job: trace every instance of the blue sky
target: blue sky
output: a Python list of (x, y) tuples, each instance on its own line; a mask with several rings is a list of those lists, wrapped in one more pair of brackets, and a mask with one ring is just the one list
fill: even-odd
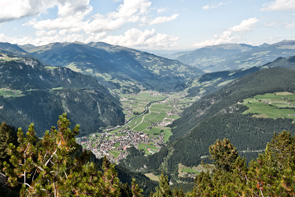
[(1, 9), (0, 16), (0, 42), (8, 42), (22, 44), (44, 45), (53, 42), (72, 42), (76, 41), (85, 43), (101, 41), (116, 45), (120, 45), (140, 49), (158, 50), (162, 49), (185, 50), (225, 43), (243, 43), (255, 45), (278, 42), (284, 40), (295, 40), (295, 0), (0, 0)]

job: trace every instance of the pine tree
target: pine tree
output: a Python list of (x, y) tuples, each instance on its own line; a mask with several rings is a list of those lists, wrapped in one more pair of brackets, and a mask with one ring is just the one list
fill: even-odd
[(216, 140), (215, 144), (214, 144), (209, 147), (209, 151), (212, 159), (214, 160), (217, 167), (227, 171), (231, 171), (235, 162), (235, 161), (238, 156), (238, 154), (236, 148), (232, 145), (228, 139), (223, 139), (222, 141), (220, 140)]
[(101, 176), (101, 172), (99, 171), (98, 170), (94, 164), (95, 163), (86, 163), (81, 169), (81, 171), (77, 171), (70, 173), (68, 179), (66, 179), (65, 187), (72, 188), (72, 192), (71, 193), (76, 196), (103, 196), (102, 190), (100, 186), (102, 181)]
[(138, 184), (136, 184), (135, 179), (132, 179), (131, 189), (132, 191), (132, 197), (141, 197), (142, 195), (143, 190), (140, 188)]
[(3, 166), (3, 162), (6, 161), (7, 163), (8, 159), (8, 150), (9, 144), (14, 142), (15, 140), (13, 135), (13, 131), (14, 129), (9, 126), (4, 122), (0, 124), (0, 173), (2, 170)]
[(175, 187), (172, 191), (172, 196), (175, 197), (184, 197), (185, 195), (181, 187), (180, 189), (179, 189)]
[(190, 196), (209, 196), (213, 195), (214, 186), (212, 182), (211, 177), (209, 173), (210, 172), (202, 172), (197, 176), (196, 177), (194, 182), (195, 182), (194, 188), (192, 194), (187, 194)]
[(168, 178), (168, 176), (165, 176), (164, 172), (162, 172), (160, 176), (159, 185), (158, 187), (157, 185), (156, 192), (152, 195), (155, 197), (168, 197), (172, 196), (172, 194), (169, 183)]
[(249, 194), (257, 194), (267, 196), (295, 196), (295, 149), (295, 138), (291, 136), (289, 132), (284, 131), (278, 135), (276, 133), (270, 143), (268, 143), (264, 154), (259, 155), (256, 161), (252, 161), (249, 166), (249, 171), (248, 176), (250, 180), (248, 185), (249, 185), (250, 190)]
[(215, 163), (217, 167), (211, 174), (203, 172), (198, 176), (196, 178), (193, 192), (188, 194), (188, 196), (295, 196), (295, 137), (292, 137), (289, 132), (284, 131), (278, 135), (276, 133), (271, 142), (266, 145), (265, 153), (259, 155), (257, 159), (250, 162), (249, 166), (246, 165), (246, 160), (238, 156), (235, 148), (230, 144), (229, 140), (217, 140), (215, 144), (209, 147), (212, 158), (216, 159)]
[(127, 197), (132, 197), (132, 193), (131, 188), (128, 184), (129, 183), (123, 183), (125, 184), (121, 184), (120, 189), (120, 196)]
[(25, 138), (23, 131), (19, 129), (17, 134), (19, 146), (17, 147), (11, 143), (9, 144), (8, 153), (11, 157), (9, 161), (10, 161), (11, 165), (6, 162), (3, 163), (4, 167), (3, 169), (6, 174), (8, 178), (8, 183), (13, 187), (17, 186), (20, 181), (22, 184), (21, 195), (25, 196), (26, 194), (30, 194), (29, 188), (30, 189), (34, 188), (29, 184), (35, 177), (36, 168), (34, 164), (34, 159), (35, 161), (37, 151), (36, 147), (37, 139), (33, 123), (29, 127)]
[[(119, 196), (121, 193), (121, 184), (117, 176), (117, 173), (113, 165), (105, 158), (103, 164), (103, 173), (100, 172), (93, 163), (87, 163), (89, 155), (87, 151), (79, 152), (75, 137), (79, 131), (79, 124), (72, 130), (69, 128), (70, 124), (66, 114), (62, 114), (57, 122), (58, 128), (52, 127), (50, 131), (46, 131), (43, 138), (39, 140), (36, 136), (33, 123), (29, 127), (25, 137), (21, 129), (18, 132), (18, 147), (10, 142), (7, 155), (10, 155), (10, 164), (7, 162), (4, 163), (4, 171), (8, 179), (10, 186), (15, 187), (21, 182), (22, 188), (20, 192), (20, 196), (105, 196)], [(134, 191), (140, 192), (138, 185), (134, 185)]]
[(106, 157), (104, 157), (102, 169), (103, 169), (102, 182), (101, 180), (100, 186), (103, 191), (103, 195), (106, 196), (118, 196), (120, 193), (120, 184), (118, 176), (117, 178), (117, 173), (115, 169), (115, 166), (108, 161)]

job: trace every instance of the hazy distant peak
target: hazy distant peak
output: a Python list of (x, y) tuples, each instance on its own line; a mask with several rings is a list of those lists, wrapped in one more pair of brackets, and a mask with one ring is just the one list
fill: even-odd
[(170, 56), (170, 57), (181, 61), (186, 64), (197, 67), (201, 69), (206, 72), (213, 72), (225, 70), (230, 70), (244, 68), (249, 68), (255, 66), (261, 66), (269, 62), (273, 61), (279, 57), (287, 57), (291, 56), (295, 54), (295, 40), (285, 40), (278, 43), (272, 44), (265, 44), (258, 46), (254, 46), (246, 44), (223, 44), (212, 46), (205, 47), (188, 52), (175, 54)]
[(295, 46), (295, 40), (283, 40), (283, 41), (273, 44), (274, 45), (279, 45), (290, 44), (294, 44)]
[(289, 50), (295, 49), (295, 41), (293, 40), (283, 40), (283, 41), (273, 44), (273, 45), (279, 49), (291, 49)]
[(240, 50), (249, 48), (250, 49), (254, 47), (255, 46), (253, 46), (246, 44), (245, 44), (230, 43), (226, 44), (223, 44), (215, 45), (204, 47), (205, 48), (212, 48), (219, 49), (234, 50)]
[(18, 45), (5, 42), (0, 42), (0, 49), (10, 52), (18, 52), (25, 53), (27, 52), (18, 46)]

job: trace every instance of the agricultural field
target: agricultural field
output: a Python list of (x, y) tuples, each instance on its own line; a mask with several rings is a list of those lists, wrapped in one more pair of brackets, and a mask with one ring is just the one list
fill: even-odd
[(92, 150), (98, 157), (104, 155), (108, 156), (110, 160), (117, 163), (128, 155), (128, 149), (132, 146), (141, 151), (146, 155), (150, 155), (157, 152), (170, 141), (168, 140), (172, 134), (171, 129), (169, 126), (173, 121), (179, 118), (183, 109), (191, 105), (196, 100), (193, 98), (186, 98), (184, 93), (171, 93), (169, 94), (152, 91), (143, 91), (136, 94), (120, 94), (120, 100), (126, 117), (126, 121), (125, 125), (107, 129), (102, 133), (98, 135), (93, 134), (77, 141), (85, 148)]
[(205, 172), (208, 171), (212, 171), (214, 169), (214, 165), (210, 164), (199, 164), (198, 166), (188, 167), (181, 164), (178, 164), (178, 176), (180, 177), (184, 177), (195, 178), (195, 176), (199, 174), (203, 171)]
[(22, 91), (18, 90), (13, 90), (5, 88), (1, 88), (0, 91), (0, 96), (3, 96), (5, 98), (14, 97), (18, 97), (23, 96)]
[(152, 173), (146, 173), (145, 176), (146, 176), (152, 180), (155, 181), (159, 182), (157, 181), (159, 181), (159, 177), (155, 175)]
[(242, 113), (247, 114), (253, 114), (254, 117), (261, 118), (270, 118), (274, 119), (281, 118), (286, 118), (295, 119), (295, 93), (285, 92), (277, 92), (275, 93), (270, 93), (262, 95), (258, 95), (253, 98), (244, 99), (243, 103), (241, 103), (249, 108), (249, 109)]
[(14, 61), (19, 60), (22, 58), (12, 57), (11, 57), (5, 54), (1, 53), (0, 54), (0, 61), (8, 62), (9, 61)]
[(45, 66), (46, 69), (51, 70), (57, 69), (59, 67), (49, 66)]
[(149, 91), (143, 91), (137, 94), (121, 94), (120, 97), (121, 98), (120, 101), (122, 104), (124, 109), (123, 113), (124, 111), (126, 118), (126, 120), (129, 120), (137, 115), (141, 113), (145, 110), (145, 106), (149, 103), (153, 101), (159, 101), (164, 99), (165, 97), (166, 96), (160, 93)]

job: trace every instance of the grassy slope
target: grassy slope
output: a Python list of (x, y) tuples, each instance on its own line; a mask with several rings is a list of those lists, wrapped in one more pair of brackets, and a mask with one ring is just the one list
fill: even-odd
[(288, 118), (295, 119), (295, 109), (294, 105), (295, 103), (294, 101), (295, 97), (294, 93), (284, 92), (278, 92), (278, 93), (259, 95), (256, 96), (252, 98), (244, 99), (243, 104), (249, 108), (249, 109), (243, 112), (243, 114), (254, 114), (254, 117), (273, 118), (271, 119), (284, 118)]

